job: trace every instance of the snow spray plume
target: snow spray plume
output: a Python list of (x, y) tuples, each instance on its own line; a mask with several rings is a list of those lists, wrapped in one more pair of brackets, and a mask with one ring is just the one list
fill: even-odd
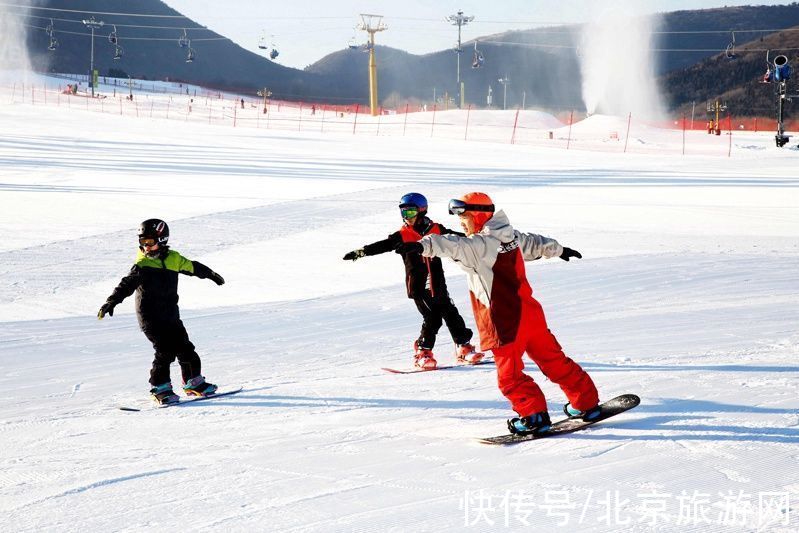
[(30, 72), (31, 66), (27, 49), (27, 25), (32, 19), (28, 18), (29, 8), (34, 3), (29, 0), (23, 0), (15, 2), (18, 7), (11, 7), (0, 3), (0, 78), (17, 78), (24, 73)]
[(580, 51), (580, 59), (583, 82), (583, 98), (588, 114), (598, 113), (621, 116), (631, 113), (636, 116), (654, 120), (662, 119), (665, 114), (656, 83), (656, 52), (651, 51), (656, 47), (654, 32), (658, 15), (644, 15), (638, 3), (631, 0), (596, 3), (591, 21), (584, 26)]

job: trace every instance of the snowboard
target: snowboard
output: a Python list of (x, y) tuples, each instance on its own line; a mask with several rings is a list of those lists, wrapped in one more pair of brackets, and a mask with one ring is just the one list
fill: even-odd
[(475, 364), (463, 363), (448, 365), (441, 365), (431, 369), (414, 368), (406, 369), (396, 369), (384, 367), (380, 369), (395, 374), (409, 374), (425, 372), (431, 372), (439, 370), (445, 370), (464, 367), (479, 366), (481, 365), (494, 364), (494, 359), (484, 359)]
[(216, 393), (210, 396), (196, 396), (185, 398), (181, 398), (179, 402), (164, 404), (155, 404), (153, 401), (151, 407), (140, 408), (136, 407), (120, 406), (119, 409), (123, 411), (136, 412), (142, 411), (144, 409), (159, 409), (189, 404), (194, 402), (208, 400), (231, 395), (241, 392), (244, 387), (240, 387), (237, 389), (227, 390)]
[(600, 415), (588, 422), (578, 418), (567, 418), (553, 423), (547, 432), (536, 434), (522, 435), (510, 433), (493, 437), (479, 438), (478, 441), (485, 444), (498, 445), (507, 445), (550, 437), (575, 432), (629, 410), (640, 404), (640, 398), (633, 394), (624, 394), (600, 404)]

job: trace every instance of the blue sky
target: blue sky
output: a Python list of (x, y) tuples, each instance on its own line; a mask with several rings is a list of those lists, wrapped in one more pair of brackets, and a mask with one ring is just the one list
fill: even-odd
[[(497, 1), (373, 0), (318, 0), (287, 2), (283, 0), (165, 0), (168, 5), (248, 49), (258, 52), (258, 42), (262, 37), (280, 50), (279, 63), (296, 68), (303, 68), (332, 52), (345, 48), (350, 40), (365, 41), (366, 34), (353, 28), (360, 21), (359, 12), (383, 15), (387, 30), (377, 35), (378, 43), (420, 54), (454, 47), (457, 39), (457, 29), (445, 21), (445, 17), (461, 10), (467, 15), (473, 15), (476, 19), (463, 29), (463, 40), (514, 29), (522, 29), (555, 24), (586, 22), (596, 9), (620, 4), (624, 0), (501, 0)], [(791, 0), (777, 2), (673, 0), (634, 0), (636, 12), (661, 12), (753, 4), (790, 4)]]

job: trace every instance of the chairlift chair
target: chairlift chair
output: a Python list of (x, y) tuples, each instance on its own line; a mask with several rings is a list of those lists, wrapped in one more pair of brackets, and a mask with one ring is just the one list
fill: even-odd
[(766, 71), (762, 77), (760, 83), (772, 83), (774, 80), (774, 74), (771, 67), (772, 66), (769, 60), (770, 50), (769, 48), (766, 55), (766, 62), (767, 66)]
[(120, 60), (123, 55), (123, 48), (117, 44), (115, 44), (115, 50), (113, 58), (113, 60)]
[(482, 67), (484, 62), (484, 57), (481, 51), (479, 51), (477, 47), (477, 43), (475, 40), (474, 47), (474, 52), (473, 57), (472, 68), (475, 69)]
[(111, 44), (116, 45), (118, 42), (117, 32), (116, 27), (117, 26), (113, 25), (113, 29), (111, 33), (109, 34), (108, 39)]
[(262, 35), (259, 40), (258, 44), (258, 48), (264, 50), (266, 50), (270, 47), (268, 47), (266, 38)]
[(186, 63), (192, 63), (195, 57), (195, 52), (191, 47), (190, 41), (187, 41), (188, 54), (187, 55)]
[(186, 29), (183, 29), (183, 33), (178, 40), (179, 47), (184, 48), (186, 48), (190, 46), (190, 42), (187, 35)]
[(45, 29), (46, 33), (48, 34), (49, 38), (48, 50), (53, 51), (57, 49), (58, 43), (54, 36), (54, 26), (53, 19), (50, 19), (50, 22)]
[(270, 47), (271, 49), (269, 53), (269, 59), (274, 60), (279, 56), (279, 52), (274, 42), (274, 35), (271, 35), (271, 41), (270, 39), (271, 44)]
[(732, 38), (731, 42), (727, 46), (725, 52), (726, 58), (731, 60), (736, 59), (735, 48), (735, 36), (733, 30), (732, 34)]

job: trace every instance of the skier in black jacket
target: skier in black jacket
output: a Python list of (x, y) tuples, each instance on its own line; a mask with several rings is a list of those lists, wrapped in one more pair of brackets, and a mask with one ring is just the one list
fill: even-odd
[(98, 318), (102, 319), (106, 315), (113, 316), (114, 307), (135, 291), (137, 318), (142, 331), (154, 346), (155, 354), (150, 375), (151, 393), (155, 401), (162, 404), (179, 402), (179, 397), (173, 392), (170, 380), (170, 365), (177, 357), (181, 370), (185, 393), (190, 396), (207, 396), (216, 393), (217, 386), (207, 382), (201, 374), (201, 362), (180, 318), (178, 304), (178, 274), (184, 274), (212, 280), (218, 285), (224, 284), (224, 279), (205, 265), (185, 258), (168, 246), (169, 226), (161, 219), (148, 219), (141, 223), (138, 234), (139, 250), (136, 261), (130, 271), (120, 282), (98, 312)]
[[(437, 258), (425, 258), (417, 253), (402, 254), (405, 266), (407, 295), (413, 299), (423, 319), (420, 335), (414, 343), (414, 366), (427, 370), (435, 369), (437, 364), (432, 351), (440, 328), (445, 321), (456, 345), (456, 359), (462, 363), (475, 364), (483, 358), (483, 354), (476, 351), (470, 342), (472, 334), (449, 296), (441, 260)], [(418, 193), (410, 193), (402, 196), (399, 207), (403, 221), (403, 227), (386, 238), (347, 253), (342, 259), (354, 261), (362, 257), (375, 255), (396, 250), (403, 242), (417, 242), (427, 234), (452, 234), (463, 235), (430, 220), (427, 216), (428, 203), (426, 198)]]

